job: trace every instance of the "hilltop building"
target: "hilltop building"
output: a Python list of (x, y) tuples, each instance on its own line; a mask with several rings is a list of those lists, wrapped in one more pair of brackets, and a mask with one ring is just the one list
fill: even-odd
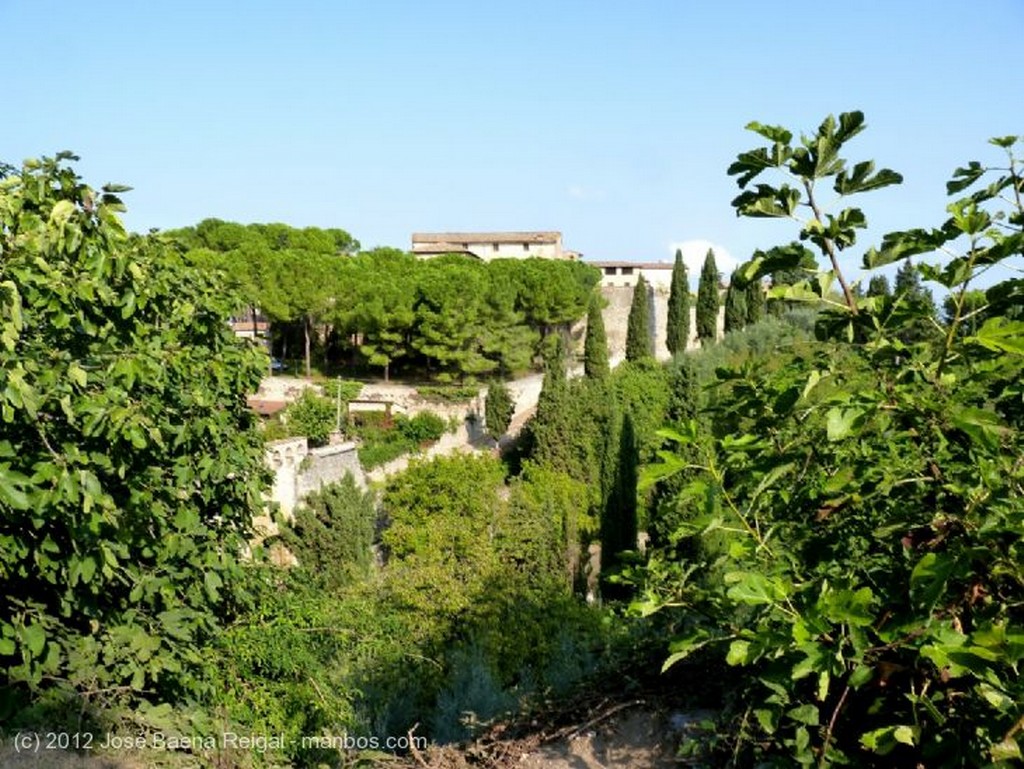
[(646, 282), (651, 286), (668, 290), (671, 284), (671, 276), (673, 268), (673, 262), (640, 262), (618, 261), (594, 261), (587, 263), (601, 270), (602, 275), (600, 285), (604, 287), (623, 286), (632, 287), (636, 285), (639, 276), (643, 275)]
[(552, 231), (534, 232), (462, 232), (412, 233), (412, 251), (416, 256), (429, 257), (452, 253), (459, 253), (473, 256), (484, 261), (509, 258), (520, 259), (535, 257), (555, 259), (578, 260), (581, 255), (577, 252), (562, 248), (562, 232)]

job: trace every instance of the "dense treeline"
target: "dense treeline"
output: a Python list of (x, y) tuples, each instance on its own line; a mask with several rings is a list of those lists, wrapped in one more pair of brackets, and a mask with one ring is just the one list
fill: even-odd
[(380, 368), (386, 380), (396, 366), (445, 380), (490, 376), (504, 377), (531, 368), (543, 337), (552, 329), (565, 328), (585, 314), (590, 293), (600, 277), (596, 269), (576, 262), (541, 259), (480, 261), (459, 254), (424, 260), (390, 247), (360, 253), (359, 243), (343, 230), (297, 229), (280, 224), (243, 225), (207, 219), (195, 227), (166, 233), (194, 264), (224, 271), (243, 295), (254, 323), (258, 308), (272, 323), (275, 351), (285, 358), (300, 343), (309, 375), (314, 355), (325, 365), (356, 363)]

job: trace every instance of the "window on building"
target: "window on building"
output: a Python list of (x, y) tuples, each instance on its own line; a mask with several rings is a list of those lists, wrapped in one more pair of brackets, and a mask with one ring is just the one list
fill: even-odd
[(523, 250), (525, 251), (529, 251), (530, 249), (530, 244), (528, 243), (523, 243)]
[(604, 270), (604, 274), (607, 275), (615, 275), (616, 273), (616, 268), (614, 267), (605, 267)]
[(468, 250), (469, 246), (469, 244), (467, 243), (461, 243), (462, 247), (464, 250)]
[(621, 274), (624, 275), (632, 275), (633, 273), (633, 267), (622, 267), (621, 270)]
[(499, 250), (499, 244), (497, 243), (493, 243), (492, 246), (492, 250), (496, 252), (497, 251)]

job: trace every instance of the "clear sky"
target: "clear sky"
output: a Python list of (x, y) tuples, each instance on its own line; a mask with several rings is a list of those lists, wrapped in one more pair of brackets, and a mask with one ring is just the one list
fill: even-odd
[(67, 148), (82, 156), (79, 171), (95, 187), (109, 180), (129, 184), (127, 224), (136, 231), (191, 225), (204, 218), (345, 228), (367, 246), (409, 247), (412, 231), (561, 230), (566, 244), (589, 259), (670, 260), (676, 244), (700, 240), (717, 246), (720, 268), (796, 235), (795, 225), (736, 218), (729, 203), (739, 190), (725, 170), (736, 154), (759, 143), (743, 126), (753, 119), (810, 133), (827, 113), (864, 110), (869, 128), (848, 146), (852, 160), (870, 159), (905, 174), (905, 184), (861, 198), (872, 232), (845, 260), (856, 277), (864, 248), (888, 229), (937, 225), (944, 217), (944, 182), (955, 167), (973, 159), (996, 162), (1001, 157), (985, 142), (991, 136), (1024, 133), (1024, 82), (1019, 62), (1024, 0), (851, 0), (845, 3), (666, 0), (505, 0), (292, 0), (176, 0), (172, 2), (0, 0), (4, 81), (0, 132), (0, 159), (12, 163)]

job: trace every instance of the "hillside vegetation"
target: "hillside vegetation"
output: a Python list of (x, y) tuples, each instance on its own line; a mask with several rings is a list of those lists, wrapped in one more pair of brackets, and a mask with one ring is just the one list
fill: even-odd
[[(593, 277), (568, 266), (558, 311), (544, 310), (524, 277), (548, 268), (447, 259), (418, 263), (401, 254), (364, 254), (338, 231), (316, 232), (357, 291), (344, 311), (357, 318), (374, 293), (357, 270), (409, 269), (413, 313), (401, 353), (452, 377), (517, 368), (503, 347), (449, 326), (460, 302), (478, 307), (474, 328), (495, 331), (482, 307), (507, 314), (544, 354), (544, 381), (536, 415), (502, 457), (473, 453), (414, 463), (374, 495), (346, 481), (309, 498), (279, 537), (299, 561), (289, 570), (268, 565), (260, 548), (241, 557), (264, 484), (260, 436), (243, 402), (265, 362), (224, 321), (253, 297), (218, 261), (230, 253), (125, 234), (117, 217), (119, 187), (95, 191), (82, 184), (63, 157), (4, 169), (0, 190), (0, 538), (1, 719), (6, 730), (53, 728), (140, 737), (143, 763), (176, 766), (370, 765), (410, 751), (409, 734), (444, 744), (502, 732), (504, 722), (553, 718), (559, 704), (609, 690), (625, 702), (666, 681), (708, 715), (681, 747), (690, 762), (705, 766), (1010, 766), (1021, 760), (1024, 638), (1024, 319), (1024, 186), (1016, 136), (991, 141), (1005, 161), (972, 162), (952, 174), (948, 214), (937, 226), (888, 234), (863, 256), (866, 270), (901, 265), (894, 291), (874, 281), (866, 294), (843, 274), (839, 252), (854, 247), (867, 218), (859, 207), (822, 208), (826, 187), (845, 207), (850, 197), (900, 183), (898, 173), (843, 157), (864, 124), (861, 113), (844, 113), (799, 138), (780, 126), (750, 125), (765, 144), (740, 155), (729, 171), (739, 181), (738, 214), (796, 221), (798, 241), (754, 254), (733, 276), (733, 319), (726, 337), (660, 366), (641, 342), (627, 361), (610, 371), (594, 337), (585, 343), (584, 377), (568, 377), (573, 347), (564, 326), (592, 307)], [(281, 738), (248, 751), (229, 748), (220, 737), (227, 731)], [(505, 430), (507, 407), (495, 386), (488, 428)], [(153, 750), (154, 735), (195, 738), (176, 750)], [(340, 309), (291, 316), (309, 329)], [(947, 293), (940, 320), (928, 286)]]

